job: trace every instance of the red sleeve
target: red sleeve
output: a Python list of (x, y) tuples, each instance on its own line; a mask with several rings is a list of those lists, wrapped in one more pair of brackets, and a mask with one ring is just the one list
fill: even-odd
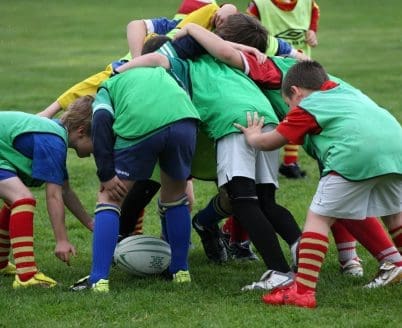
[(322, 131), (320, 127), (313, 116), (298, 106), (290, 110), (282, 122), (280, 122), (276, 129), (278, 133), (279, 133), (291, 143), (301, 145), (304, 143), (304, 136), (307, 134), (318, 134)]
[(246, 12), (251, 15), (256, 17), (256, 18), (260, 19), (260, 16), (258, 8), (254, 2), (255, 1), (251, 1), (249, 4), (247, 9)]
[(318, 27), (318, 23), (320, 16), (320, 11), (319, 7), (315, 1), (313, 1), (313, 2), (310, 25), (309, 29), (312, 30), (317, 33)]
[(243, 57), (245, 61), (246, 70), (245, 71), (252, 80), (256, 83), (262, 88), (278, 89), (281, 87), (282, 77), (282, 73), (280, 69), (279, 69), (269, 57), (263, 64), (259, 64), (255, 56), (249, 53), (243, 52)]

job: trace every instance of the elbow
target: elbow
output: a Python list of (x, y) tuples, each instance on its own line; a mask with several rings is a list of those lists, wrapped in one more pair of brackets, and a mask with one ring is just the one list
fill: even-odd
[(130, 34), (131, 32), (135, 33), (134, 32), (139, 29), (138, 28), (144, 24), (145, 24), (143, 20), (133, 20), (128, 23), (126, 28), (127, 34)]
[(169, 61), (166, 56), (163, 55), (159, 53), (149, 53), (151, 54), (146, 55), (150, 57), (150, 60), (152, 64), (152, 66), (160, 66), (165, 68), (168, 69), (170, 68), (170, 64)]

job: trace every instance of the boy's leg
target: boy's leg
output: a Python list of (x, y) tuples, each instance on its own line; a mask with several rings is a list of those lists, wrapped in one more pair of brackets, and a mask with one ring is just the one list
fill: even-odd
[(331, 229), (336, 245), (338, 252), (338, 258), (340, 265), (340, 270), (342, 274), (354, 276), (359, 277), (363, 276), (363, 268), (361, 264), (361, 261), (356, 252), (356, 240), (348, 230), (342, 223), (341, 220), (337, 220), (331, 227)]
[(251, 240), (263, 259), (268, 269), (286, 273), (291, 271), (280, 247), (276, 233), (272, 225), (264, 215), (259, 205), (256, 193), (254, 180), (242, 177), (235, 177), (225, 185), (227, 189), (230, 197), (234, 216), (238, 219), (241, 224), (249, 233)]
[[(257, 195), (255, 182), (256, 172), (266, 171), (260, 167), (257, 168), (259, 153), (245, 142), (244, 134), (231, 134), (219, 140), (217, 144), (218, 182), (219, 186), (225, 186), (229, 196), (232, 208), (232, 212), (234, 216), (246, 230), (250, 234), (250, 239), (261, 256), (268, 270), (261, 278), (258, 282), (244, 287), (243, 290), (247, 290), (259, 288), (268, 289), (272, 289), (281, 285), (288, 284), (293, 281), (293, 275), (281, 249), (276, 233), (272, 225), (265, 216), (260, 207)], [(278, 168), (278, 152), (268, 152), (273, 154), (275, 163), (275, 168), (269, 166), (270, 174), (277, 176)], [(273, 129), (274, 127), (268, 126), (263, 129)]]
[(298, 156), (299, 146), (297, 145), (288, 144), (284, 146), (284, 151), (283, 162), (280, 167), (279, 169), (279, 173), (280, 173), (284, 176), (291, 179), (297, 179), (304, 178), (306, 175), (306, 171), (300, 169), (300, 168), (297, 161), (298, 161)]
[(297, 266), (297, 248), (301, 235), (301, 231), (298, 225), (290, 211), (276, 203), (276, 199), (275, 195), (277, 187), (272, 183), (257, 184), (257, 193), (260, 205), (265, 215), (271, 223), (278, 234), (284, 239), (291, 249), (293, 265)]
[(190, 243), (191, 227), (191, 220), (186, 193), (187, 183), (187, 179), (190, 175), (192, 158), (194, 153), (196, 141), (197, 125), (197, 121), (188, 119), (176, 122), (167, 127), (162, 134), (164, 136), (163, 149), (159, 154), (159, 163), (161, 171), (161, 182), (160, 203), (165, 219), (165, 229), (166, 237), (171, 247), (172, 255), (171, 263), (168, 270), (173, 277), (173, 282), (182, 283), (191, 281), (188, 262), (188, 255)]
[(393, 283), (398, 279), (399, 266), (401, 269), (401, 275), (402, 273), (402, 257), (394, 245), (378, 219), (371, 217), (364, 220), (339, 220), (339, 222), (347, 228), (357, 239), (379, 262), (381, 267), (383, 264), (388, 263), (386, 273), (389, 279), (378, 279), (385, 274), (380, 271), (376, 278), (375, 278), (366, 286), (371, 288), (378, 287)]
[(383, 220), (392, 238), (394, 243), (398, 250), (401, 255), (402, 253), (402, 214), (400, 213), (399, 213), (392, 216), (384, 217)]
[(319, 215), (309, 210), (299, 246), (299, 256), (298, 269), (296, 274), (295, 283), (287, 288), (274, 290), (274, 291), (263, 296), (263, 301), (268, 304), (277, 305), (294, 305), (302, 307), (314, 308), (316, 305), (315, 292), (320, 270), (328, 248), (328, 234), (330, 227), (334, 220), (328, 217)]
[(158, 182), (151, 180), (136, 181), (136, 182), (128, 193), (123, 202), (121, 210), (119, 233), (119, 240), (133, 234), (141, 234), (143, 231), (142, 227), (143, 219), (144, 209), (149, 203), (160, 188), (160, 184)]
[(14, 265), (9, 262), (10, 244), (9, 229), (10, 215), (11, 213), (10, 208), (5, 202), (0, 211), (0, 274), (5, 275), (12, 274), (12, 275), (16, 273), (16, 269)]
[(4, 171), (0, 170), (0, 177), (5, 179), (0, 179), (0, 197), (10, 204), (9, 223), (9, 239), (16, 267), (16, 275), (13, 284), (13, 288), (37, 286), (47, 288), (56, 286), (57, 282), (38, 271), (35, 260), (34, 251), (33, 222), (36, 202), (32, 194), (29, 190), (15, 174), (9, 174), (6, 178)]
[(227, 261), (227, 253), (223, 242), (221, 238), (218, 223), (219, 222), (230, 214), (226, 210), (222, 200), (225, 196), (220, 192), (211, 199), (207, 206), (195, 215), (192, 220), (192, 225), (194, 229), (200, 237), (205, 253), (210, 260), (216, 263), (221, 263)]
[(248, 232), (244, 229), (238, 220), (234, 216), (230, 216), (225, 223), (221, 228), (221, 236), (228, 253), (228, 256), (235, 260), (259, 260), (258, 256), (254, 253), (251, 247), (251, 243)]
[[(121, 202), (115, 200), (110, 197), (106, 190), (102, 190), (98, 195), (97, 204), (95, 210), (95, 221), (93, 233), (92, 248), (92, 262), (91, 271), (89, 275), (79, 280), (70, 287), (70, 291), (78, 292), (90, 289), (95, 292), (109, 292), (109, 279), (110, 269), (113, 259), (114, 251), (118, 240), (120, 211)], [(131, 190), (133, 186), (134, 181), (124, 180), (119, 180), (124, 183), (127, 190)]]

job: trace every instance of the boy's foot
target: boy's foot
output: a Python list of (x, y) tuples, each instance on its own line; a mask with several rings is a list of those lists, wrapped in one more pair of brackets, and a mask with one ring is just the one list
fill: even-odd
[(369, 283), (364, 286), (366, 288), (375, 288), (402, 282), (402, 267), (398, 267), (394, 264), (390, 262), (384, 262), (380, 267), (378, 272), (375, 278)]
[(8, 262), (8, 263), (4, 268), (0, 269), (0, 275), (15, 275), (16, 273), (16, 266), (12, 263)]
[(235, 260), (250, 260), (252, 261), (259, 260), (258, 256), (255, 254), (251, 248), (251, 244), (249, 240), (248, 240), (238, 243), (231, 243), (229, 247), (230, 247), (229, 254), (230, 257)]
[(288, 165), (282, 164), (280, 165), (279, 172), (281, 174), (287, 178), (292, 179), (300, 179), (305, 177), (306, 175), (306, 171), (300, 169), (300, 168), (297, 163), (293, 163)]
[(363, 275), (363, 268), (361, 264), (361, 260), (360, 258), (356, 258), (348, 261), (344, 264), (340, 264), (340, 270), (342, 274), (357, 277), (362, 277)]
[(289, 286), (279, 288), (274, 290), (270, 293), (266, 294), (262, 297), (262, 301), (267, 304), (274, 305), (294, 305), (300, 307), (310, 308), (314, 308), (318, 305), (316, 304), (315, 291), (307, 291), (301, 295), (297, 291), (297, 286), (295, 282)]
[(37, 272), (33, 277), (26, 281), (21, 281), (18, 275), (15, 276), (15, 279), (12, 285), (14, 289), (29, 287), (34, 286), (45, 288), (51, 288), (57, 285), (57, 282), (51, 278), (46, 276), (41, 272)]
[(190, 274), (188, 270), (179, 270), (178, 272), (173, 274), (173, 276), (172, 281), (175, 283), (189, 283), (191, 282), (191, 278)]
[(294, 282), (294, 273), (292, 272), (285, 273), (277, 271), (272, 270), (268, 270), (261, 276), (260, 281), (251, 283), (253, 284), (244, 286), (241, 290), (243, 291), (256, 290), (265, 290), (269, 291), (277, 288), (287, 286)]
[(104, 293), (108, 293), (109, 291), (109, 281), (104, 279), (100, 279), (98, 282), (94, 283), (90, 283), (89, 278), (89, 276), (86, 276), (75, 283), (69, 287), (69, 290), (74, 292), (78, 292), (88, 290), (90, 290), (94, 292)]
[(221, 263), (226, 262), (228, 258), (226, 249), (221, 239), (219, 226), (216, 224), (210, 227), (204, 227), (198, 224), (197, 219), (197, 215), (195, 215), (192, 220), (192, 225), (194, 229), (200, 237), (205, 253), (210, 260), (217, 263)]

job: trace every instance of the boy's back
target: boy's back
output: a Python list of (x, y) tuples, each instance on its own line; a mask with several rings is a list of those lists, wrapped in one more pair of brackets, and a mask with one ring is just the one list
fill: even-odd
[(387, 111), (380, 107), (360, 91), (347, 85), (338, 85), (337, 87), (324, 91), (314, 92), (300, 103), (300, 107), (312, 114), (323, 131), (318, 134), (310, 135), (309, 140), (315, 145), (316, 155), (319, 161), (325, 165), (323, 173), (324, 175), (334, 170), (349, 180), (362, 180), (390, 173), (402, 173), (402, 130), (396, 119)]
[[(252, 80), (239, 70), (232, 68), (208, 55), (204, 55), (196, 60), (184, 62), (178, 58), (170, 59), (173, 72), (178, 72), (181, 77), (187, 73), (190, 77), (191, 81), (192, 99), (195, 106), (200, 114), (203, 126), (207, 131), (210, 138), (216, 140), (230, 133), (236, 133), (239, 131), (233, 126), (233, 122), (241, 122), (245, 123), (245, 113), (248, 111), (256, 111), (266, 117), (266, 123), (278, 124), (278, 121), (270, 104)], [(188, 65), (187, 72), (185, 67)]]
[[(93, 107), (96, 109), (99, 103), (110, 102), (110, 110), (115, 117), (113, 128), (116, 134), (121, 137), (128, 139), (134, 139), (142, 137), (168, 124), (184, 118), (199, 118), (198, 114), (185, 91), (180, 88), (175, 80), (167, 73), (165, 69), (159, 67), (157, 68), (140, 68), (128, 71), (123, 74), (117, 75), (103, 83), (101, 87), (107, 90), (110, 100), (104, 97), (100, 97), (102, 90), (98, 95)], [(158, 95), (154, 97), (149, 97), (149, 93), (157, 88)]]

